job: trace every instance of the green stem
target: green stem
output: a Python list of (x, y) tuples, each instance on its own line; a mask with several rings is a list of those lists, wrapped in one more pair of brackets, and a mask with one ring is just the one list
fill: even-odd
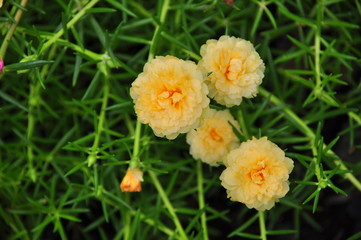
[(320, 94), (322, 90), (321, 87), (320, 68), (320, 45), (321, 29), (322, 11), (323, 11), (322, 7), (322, 3), (319, 2), (317, 5), (317, 26), (316, 30), (314, 46), (315, 50), (314, 58), (315, 64), (315, 69), (316, 85), (315, 90)]
[(137, 119), (136, 125), (134, 139), (133, 152), (132, 157), (130, 161), (129, 168), (139, 168), (141, 163), (139, 155), (140, 149), (141, 128), (141, 122), (138, 120)]
[[(92, 0), (83, 8), (66, 24), (66, 28), (69, 29), (73, 27), (75, 23), (81, 19), (87, 12), (90, 9), (98, 2), (101, 0)], [(43, 45), (39, 52), (39, 56), (40, 55), (50, 46), (65, 33), (63, 28), (56, 33), (46, 42)]]
[[(2, 59), (4, 60), (7, 49), (9, 42), (11, 39), (22, 16), (23, 12), (23, 10), (19, 8), (16, 13), (14, 18), (15, 22), (16, 23), (12, 24), (3, 41), (0, 50), (0, 57), (4, 58)], [(20, 4), (22, 7), (26, 7), (28, 0), (22, 0)]]
[[(129, 211), (127, 210), (125, 211), (128, 213), (124, 214), (124, 222), (125, 220), (124, 229), (124, 240), (129, 240), (130, 236), (131, 226), (131, 215)], [(128, 204), (130, 204), (130, 194), (125, 194), (125, 202)]]
[(135, 131), (132, 120), (131, 119), (129, 115), (130, 114), (124, 114), (124, 118), (125, 124), (126, 125), (128, 130), (131, 136), (132, 134), (133, 136), (135, 135)]
[(241, 130), (241, 134), (242, 133), (246, 140), (250, 139), (250, 138), (247, 127), (245, 122), (244, 115), (244, 109), (242, 106), (241, 108), (238, 112), (238, 121), (240, 125)]
[(181, 239), (188, 239), (184, 230), (177, 216), (173, 207), (168, 198), (168, 197), (159, 181), (155, 173), (151, 171), (148, 171), (149, 175), (153, 182), (163, 202), (168, 211), (171, 216), (174, 223), (177, 229)]
[(170, 0), (164, 0), (164, 2), (162, 6), (160, 17), (160, 24), (156, 26), (156, 28), (152, 38), (152, 43), (150, 49), (150, 51), (148, 57), (148, 61), (149, 61), (154, 58), (155, 54), (155, 50), (157, 46), (157, 40), (159, 35), (161, 31), (161, 26), (164, 22), (166, 18), (169, 8)]
[[(34, 132), (34, 131), (36, 120), (34, 113), (36, 108), (39, 104), (40, 102), (40, 98), (41, 84), (38, 80), (34, 83), (33, 81), (30, 85), (29, 102), (28, 100), (29, 110), (28, 115), (27, 138), (30, 143)], [(27, 149), (28, 163), (29, 171), (29, 175), (32, 181), (35, 182), (36, 180), (36, 173), (33, 165), (33, 161), (34, 157), (33, 150), (31, 144), (28, 144)], [(46, 65), (42, 68), (41, 74), (41, 78), (44, 78), (50, 66)], [(53, 57), (56, 53), (56, 49), (57, 48), (53, 47), (50, 52), (48, 59), (52, 59)], [(43, 166), (47, 166), (48, 163), (47, 163)]]
[[(315, 133), (309, 128), (307, 124), (294, 113), (289, 107), (284, 107), (286, 108), (282, 108), (282, 110), (286, 116), (295, 126), (297, 128), (308, 137), (311, 144), (312, 148), (314, 148)], [(282, 101), (275, 96), (269, 92), (262, 88), (260, 88), (259, 91), (262, 96), (270, 100), (273, 104), (278, 105), (285, 105)], [(351, 173), (347, 173), (343, 176), (347, 179), (360, 191), (361, 191), (361, 184), (359, 180), (355, 178), (355, 176)], [(340, 166), (340, 169), (344, 170), (348, 170), (346, 166), (344, 164), (341, 159), (337, 158), (333, 162), (338, 166)], [(319, 166), (317, 163), (315, 167), (316, 167), (315, 172), (318, 179), (322, 179), (322, 176), (318, 176), (317, 173), (318, 174), (320, 175), (320, 171)], [(333, 155), (337, 156), (331, 149), (327, 151)], [(324, 145), (324, 149), (326, 147), (325, 143)], [(314, 153), (314, 149), (312, 149), (313, 151)]]
[(203, 240), (207, 240), (209, 239), (208, 237), (207, 218), (205, 208), (204, 192), (203, 185), (203, 179), (202, 162), (198, 160), (197, 161), (197, 175), (198, 195), (199, 210), (203, 211), (201, 217), (201, 221), (203, 236)]
[(261, 231), (260, 235), (261, 233), (261, 239), (263, 240), (267, 240), (266, 231), (265, 219), (264, 212), (262, 211), (258, 211), (259, 219), (260, 231)]
[[(77, 52), (82, 54), (95, 61), (101, 61), (103, 56), (102, 54), (99, 54), (91, 51), (87, 49), (81, 47), (75, 44), (63, 39), (58, 39), (54, 42), (56, 43), (63, 46), (68, 47)], [(52, 37), (44, 35), (39, 35), (43, 38), (45, 39), (49, 39)]]
[(166, 19), (167, 13), (169, 9), (170, 0), (165, 0), (162, 7), (160, 17), (160, 22), (161, 24), (164, 23), (165, 19)]
[(103, 96), (99, 119), (97, 127), (97, 131), (91, 150), (91, 152), (88, 157), (88, 165), (89, 167), (93, 165), (96, 161), (97, 157), (97, 153), (99, 145), (100, 139), (102, 133), (105, 120), (105, 117), (107, 105), (108, 102), (110, 89), (109, 88), (109, 77), (108, 73), (104, 73), (104, 77)]
[(36, 180), (36, 175), (33, 164), (33, 157), (34, 159), (33, 151), (32, 147), (30, 143), (33, 135), (35, 123), (34, 111), (38, 103), (38, 94), (37, 87), (34, 83), (30, 83), (30, 91), (28, 104), (29, 104), (28, 120), (27, 131), (27, 139), (29, 142), (27, 148), (28, 165), (29, 169), (29, 175), (32, 181), (35, 182)]

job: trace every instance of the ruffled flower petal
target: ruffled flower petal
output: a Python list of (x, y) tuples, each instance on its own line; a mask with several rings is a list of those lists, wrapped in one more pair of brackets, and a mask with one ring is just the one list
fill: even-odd
[(229, 123), (230, 122), (233, 126), (239, 130), (239, 126), (232, 116), (228, 110), (221, 111), (217, 111), (212, 109), (208, 109), (205, 114), (204, 119), (200, 127), (194, 130), (192, 130), (188, 133), (186, 138), (187, 142), (190, 146), (190, 153), (195, 159), (199, 159), (204, 162), (209, 164), (212, 166), (218, 166), (218, 162), (222, 162), (225, 157), (229, 151), (239, 146), (239, 141), (237, 137), (234, 133), (232, 127)]
[(242, 202), (249, 208), (254, 208), (261, 211), (268, 210), (274, 206), (278, 199), (284, 197), (289, 190), (289, 184), (288, 179), (293, 167), (293, 162), (290, 158), (286, 157), (284, 152), (275, 144), (268, 140), (266, 136), (259, 139), (254, 138), (242, 143), (239, 148), (232, 150), (228, 155), (225, 161), (226, 168), (222, 173), (220, 177), (222, 186), (226, 188), (228, 197), (232, 200)]
[(135, 110), (139, 119), (142, 123), (147, 124), (152, 128), (156, 136), (172, 139), (176, 138), (181, 133), (185, 133), (199, 126), (203, 111), (208, 107), (209, 101), (207, 97), (208, 91), (207, 87), (204, 82), (202, 73), (194, 62), (182, 60), (172, 56), (159, 56), (149, 62), (144, 67), (144, 71), (138, 75), (137, 79), (133, 82), (130, 90), (130, 94), (133, 99), (135, 106)]
[(208, 75), (206, 80), (209, 90), (209, 96), (215, 99), (218, 103), (229, 107), (240, 104), (243, 97), (248, 98), (254, 97), (258, 92), (258, 87), (262, 82), (265, 67), (263, 62), (259, 55), (255, 50), (252, 44), (248, 41), (238, 38), (226, 36), (222, 36), (219, 40), (212, 39), (207, 41), (206, 44), (202, 45), (200, 52), (202, 58), (199, 63), (199, 65), (203, 72)]

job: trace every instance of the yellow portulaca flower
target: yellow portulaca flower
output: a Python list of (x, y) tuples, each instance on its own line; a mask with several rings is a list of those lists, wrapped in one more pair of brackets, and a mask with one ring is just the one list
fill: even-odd
[(218, 103), (229, 107), (240, 104), (243, 97), (248, 98), (254, 97), (258, 92), (258, 87), (262, 82), (265, 67), (263, 62), (259, 55), (255, 50), (252, 44), (248, 41), (238, 38), (226, 36), (222, 36), (219, 40), (210, 39), (202, 46), (200, 51), (202, 58), (199, 64), (204, 73), (209, 74), (206, 81), (209, 89), (209, 96), (215, 99)]
[(242, 202), (249, 208), (254, 208), (261, 211), (271, 209), (279, 198), (284, 197), (289, 190), (289, 184), (288, 179), (293, 167), (293, 162), (290, 158), (286, 157), (284, 152), (278, 146), (267, 139), (267, 137), (263, 137), (259, 139), (254, 138), (242, 143), (239, 148), (232, 150), (228, 155), (225, 161), (226, 168), (222, 173), (220, 177), (222, 186), (226, 188), (228, 196), (232, 200)]
[(123, 179), (120, 185), (120, 188), (122, 192), (140, 192), (142, 188), (141, 187), (141, 183), (143, 180), (143, 173), (140, 169), (136, 168), (132, 168), (127, 170), (126, 174)]
[(228, 110), (221, 111), (217, 111), (212, 109), (208, 109), (205, 114), (203, 123), (196, 129), (189, 132), (186, 139), (188, 144), (190, 145), (190, 152), (193, 157), (200, 160), (213, 166), (218, 166), (218, 162), (222, 162), (225, 157), (229, 151), (239, 146), (239, 141), (237, 137), (234, 133), (232, 127), (229, 122), (235, 127), (239, 130), (239, 126), (232, 116)]
[(133, 82), (130, 90), (130, 94), (133, 99), (135, 106), (135, 110), (140, 121), (145, 124), (149, 124), (156, 136), (172, 139), (176, 138), (181, 133), (185, 133), (198, 126), (203, 112), (208, 106), (210, 100), (207, 98), (208, 90), (204, 82), (202, 73), (194, 62), (182, 60), (172, 56), (159, 56), (144, 65), (144, 71), (138, 75), (137, 79)]

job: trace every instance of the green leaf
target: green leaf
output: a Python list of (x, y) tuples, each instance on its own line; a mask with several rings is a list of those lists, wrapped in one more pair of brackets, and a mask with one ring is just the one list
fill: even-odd
[(108, 222), (109, 222), (109, 216), (106, 203), (104, 200), (101, 201), (102, 209), (105, 221)]
[(255, 20), (254, 18), (253, 23), (250, 33), (250, 37), (253, 38), (254, 38), (254, 36), (260, 22), (263, 12), (263, 8), (259, 7), (257, 12), (255, 16)]
[(106, 45), (106, 37), (102, 28), (96, 19), (91, 14), (90, 18), (90, 22), (95, 32), (95, 34), (98, 38), (103, 47), (107, 46)]
[(30, 61), (18, 63), (7, 65), (4, 68), (5, 71), (12, 71), (23, 70), (35, 68), (43, 66), (47, 64), (50, 64), (54, 62), (55, 61), (39, 60), (33, 60), (35, 61)]
[(247, 233), (236, 233), (235, 236), (238, 236), (250, 239), (261, 239), (261, 237), (259, 235)]
[(323, 154), (326, 154), (331, 148), (332, 150), (332, 147), (336, 144), (340, 137), (341, 136), (338, 136), (330, 142), (323, 150)]
[[(357, 240), (361, 239), (361, 231), (360, 231), (356, 233), (351, 236), (352, 237), (347, 238), (347, 240)], [(361, 7), (359, 8), (361, 9)], [(359, 11), (361, 12), (361, 10)]]
[(317, 188), (303, 203), (301, 204), (305, 204), (312, 200), (314, 197), (320, 193), (320, 189)]
[(297, 22), (298, 23), (306, 25), (310, 27), (315, 28), (316, 26), (314, 22), (310, 20), (299, 16), (295, 14), (290, 12), (281, 2), (277, 1), (276, 0), (276, 4), (280, 7), (278, 8), (281, 13), (288, 18), (293, 20)]
[(250, 218), (244, 223), (239, 227), (228, 235), (229, 238), (237, 235), (240, 236), (241, 232), (246, 229), (258, 219), (258, 214), (254, 215), (254, 216)]
[(324, 25), (328, 26), (332, 26), (344, 28), (348, 28), (359, 29), (360, 27), (359, 25), (346, 22), (338, 20), (325, 20), (321, 23)]
[(122, 205), (130, 210), (132, 210), (132, 207), (124, 201), (118, 196), (116, 196), (113, 194), (105, 190), (104, 189), (103, 194), (108, 197), (110, 198), (108, 199), (110, 199), (121, 205)]
[(295, 183), (297, 183), (307, 185), (312, 185), (316, 186), (319, 184), (317, 182), (307, 181), (295, 181)]
[(313, 54), (313, 52), (311, 48), (303, 43), (294, 38), (289, 35), (287, 35), (287, 38), (293, 43), (300, 48), (306, 51), (311, 54)]
[(289, 234), (293, 234), (297, 233), (297, 230), (268, 230), (267, 233), (267, 235), (282, 235)]
[(4, 92), (0, 90), (0, 97), (16, 106), (21, 109), (27, 112), (29, 112), (29, 110), (24, 106), (12, 97)]
[(33, 232), (43, 231), (43, 230), (49, 223), (53, 221), (53, 217), (49, 216), (46, 216), (44, 220), (34, 228), (30, 231)]
[(308, 51), (302, 49), (294, 52), (282, 54), (280, 57), (275, 60), (275, 62), (276, 64), (288, 61), (292, 59), (295, 59), (301, 56), (304, 56), (307, 52)]
[(80, 66), (82, 62), (82, 57), (80, 55), (76, 55), (75, 60), (74, 71), (72, 81), (72, 86), (74, 87), (76, 85), (80, 71)]
[(90, 13), (114, 13), (118, 11), (112, 8), (107, 8), (103, 7), (105, 8), (98, 7), (100, 8), (95, 8), (87, 9), (87, 12)]
[(81, 219), (75, 217), (70, 215), (64, 214), (59, 214), (59, 217), (69, 220), (75, 222), (81, 222)]
[(345, 196), (348, 196), (348, 194), (344, 191), (341, 189), (337, 187), (333, 184), (328, 184), (328, 186), (336, 192), (336, 193), (341, 194)]
[(35, 71), (35, 77), (38, 81), (44, 90), (45, 88), (46, 90), (46, 88), (43, 82), (42, 78), (40, 74), (40, 72), (38, 68), (36, 68)]
[(119, 9), (120, 10), (133, 17), (137, 17), (137, 15), (124, 6), (124, 5), (117, 1), (113, 0), (105, 0), (110, 4), (114, 6), (114, 7)]
[(267, 7), (266, 5), (264, 8), (264, 10), (265, 12), (268, 17), (269, 18), (274, 29), (277, 29), (277, 24), (275, 18), (274, 18), (272, 13), (271, 12)]
[(20, 4), (12, 0), (8, 0), (6, 1), (13, 5), (22, 10), (26, 12), (28, 11), (28, 9)]
[(63, 176), (66, 177), (76, 172), (80, 169), (85, 166), (87, 162), (85, 161), (80, 164), (78, 164), (70, 170)]
[(317, 208), (318, 203), (319, 201), (320, 191), (318, 191), (315, 196), (314, 203), (313, 204), (312, 213), (315, 213)]

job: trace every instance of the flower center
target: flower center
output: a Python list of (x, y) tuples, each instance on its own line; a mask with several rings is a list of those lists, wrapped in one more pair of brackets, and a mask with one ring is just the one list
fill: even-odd
[(258, 168), (255, 168), (251, 170), (248, 174), (249, 177), (253, 183), (260, 185), (264, 183), (266, 179), (267, 176), (269, 175), (265, 165), (262, 161), (261, 163), (258, 163)]
[(178, 107), (181, 100), (182, 100), (184, 96), (180, 90), (163, 90), (158, 96), (158, 104), (164, 109), (170, 106)]
[(239, 59), (231, 59), (231, 60), (228, 65), (224, 74), (227, 80), (229, 81), (233, 81), (237, 80), (240, 74), (243, 74), (244, 70), (242, 65), (243, 65), (242, 61)]
[(256, 170), (252, 170), (250, 174), (250, 176), (253, 182), (259, 185), (263, 183), (264, 181), (265, 175), (264, 177), (263, 169), (259, 170), (258, 169)]
[(217, 133), (217, 132), (213, 127), (209, 132), (210, 138), (215, 141), (220, 142), (224, 139)]

